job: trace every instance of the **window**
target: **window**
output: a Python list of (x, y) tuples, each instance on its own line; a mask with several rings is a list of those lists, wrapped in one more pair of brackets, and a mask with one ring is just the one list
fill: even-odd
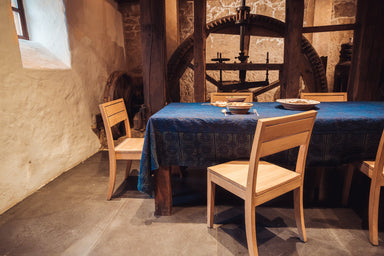
[(24, 11), (23, 4), (22, 0), (11, 0), (12, 9), (14, 17), (14, 21), (15, 23), (16, 29), (18, 36), (18, 38), (23, 39), (29, 40), (29, 37), (26, 22), (25, 15)]
[[(71, 69), (71, 55), (69, 45), (64, 0), (7, 0), (11, 2), (11, 6), (14, 17), (15, 29), (14, 33), (19, 36), (19, 46), (22, 62), (24, 68), (39, 69)], [(27, 28), (25, 21), (28, 21), (28, 33)]]

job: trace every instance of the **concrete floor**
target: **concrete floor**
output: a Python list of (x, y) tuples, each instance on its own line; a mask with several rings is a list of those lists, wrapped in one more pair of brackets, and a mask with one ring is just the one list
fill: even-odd
[[(108, 181), (108, 157), (106, 152), (99, 152), (89, 159), (59, 177), (0, 216), (0, 255), (159, 255), (247, 255), (247, 250), (243, 210), (241, 201), (222, 191), (218, 191), (218, 205), (214, 229), (206, 228), (205, 181), (204, 171), (187, 171), (184, 180), (174, 180), (174, 215), (166, 217), (154, 217), (154, 199), (135, 191), (137, 177), (131, 176), (119, 189), (112, 201), (105, 201)], [(278, 201), (269, 205), (257, 208), (257, 235), (260, 256), (274, 255), (384, 255), (383, 232), (380, 228), (380, 246), (372, 246), (368, 240), (367, 221), (351, 208), (305, 207), (305, 214), (308, 242), (303, 244), (298, 238), (292, 209)], [(123, 180), (124, 161), (119, 166), (118, 183)]]

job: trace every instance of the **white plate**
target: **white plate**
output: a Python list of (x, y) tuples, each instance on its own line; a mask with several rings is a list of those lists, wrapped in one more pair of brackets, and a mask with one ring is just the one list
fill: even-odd
[(279, 99), (275, 101), (279, 103), (286, 109), (293, 110), (307, 110), (311, 109), (316, 105), (321, 103), (318, 101), (305, 99), (291, 98), (289, 99)]

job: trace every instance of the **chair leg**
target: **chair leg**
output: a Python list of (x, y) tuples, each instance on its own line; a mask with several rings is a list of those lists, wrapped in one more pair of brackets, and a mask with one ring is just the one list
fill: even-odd
[(303, 187), (301, 186), (294, 190), (294, 207), (296, 224), (298, 229), (299, 236), (302, 241), (305, 242), (307, 241), (305, 226), (304, 220), (303, 201)]
[(354, 172), (354, 165), (352, 164), (348, 164), (348, 165), (345, 176), (344, 181), (342, 195), (342, 204), (343, 206), (347, 206), (349, 198), (350, 190), (353, 176)]
[(213, 226), (214, 213), (215, 199), (215, 190), (216, 184), (211, 181), (211, 175), (208, 171), (207, 178), (207, 224), (209, 228), (212, 228)]
[(132, 160), (128, 160), (127, 163), (127, 165), (125, 173), (125, 179), (127, 179), (127, 178), (130, 174), (132, 164)]
[(374, 245), (378, 245), (378, 214), (379, 206), (380, 192), (381, 186), (376, 186), (375, 181), (374, 183), (372, 179), (371, 184), (369, 199), (369, 238), (370, 242)]
[(255, 209), (250, 202), (245, 202), (245, 219), (246, 233), (247, 243), (249, 255), (252, 255), (257, 256), (258, 254), (257, 244), (256, 235), (256, 226), (255, 213)]
[(179, 176), (179, 179), (182, 179), (183, 177), (182, 170), (181, 172), (181, 167), (179, 166), (171, 166), (171, 175), (175, 175)]
[(116, 176), (116, 161), (110, 161), (109, 164), (110, 165), (109, 172), (109, 185), (108, 189), (107, 200), (110, 200), (112, 196), (114, 188)]

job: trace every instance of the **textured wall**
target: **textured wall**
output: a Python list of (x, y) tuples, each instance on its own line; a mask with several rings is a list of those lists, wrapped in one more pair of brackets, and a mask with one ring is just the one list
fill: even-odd
[(120, 13), (116, 11), (116, 6), (105, 0), (90, 1), (86, 0), (71, 1), (64, 0), (72, 62), (72, 69), (66, 70), (32, 70), (23, 68), (10, 5), (10, 1), (0, 1), (0, 30), (2, 34), (0, 38), (0, 92), (3, 98), (0, 102), (1, 126), (0, 139), (1, 143), (0, 156), (0, 214), (51, 180), (98, 151), (100, 144), (98, 139), (92, 130), (95, 115), (99, 113), (98, 105), (102, 100), (102, 95), (107, 77), (112, 71), (125, 69), (124, 47), (121, 17)]
[(122, 14), (123, 20), (124, 33), (126, 54), (127, 65), (127, 69), (129, 73), (138, 75), (142, 75), (142, 64), (141, 41), (141, 36), (140, 13), (140, 1), (135, 1), (127, 2), (119, 4), (119, 8)]

